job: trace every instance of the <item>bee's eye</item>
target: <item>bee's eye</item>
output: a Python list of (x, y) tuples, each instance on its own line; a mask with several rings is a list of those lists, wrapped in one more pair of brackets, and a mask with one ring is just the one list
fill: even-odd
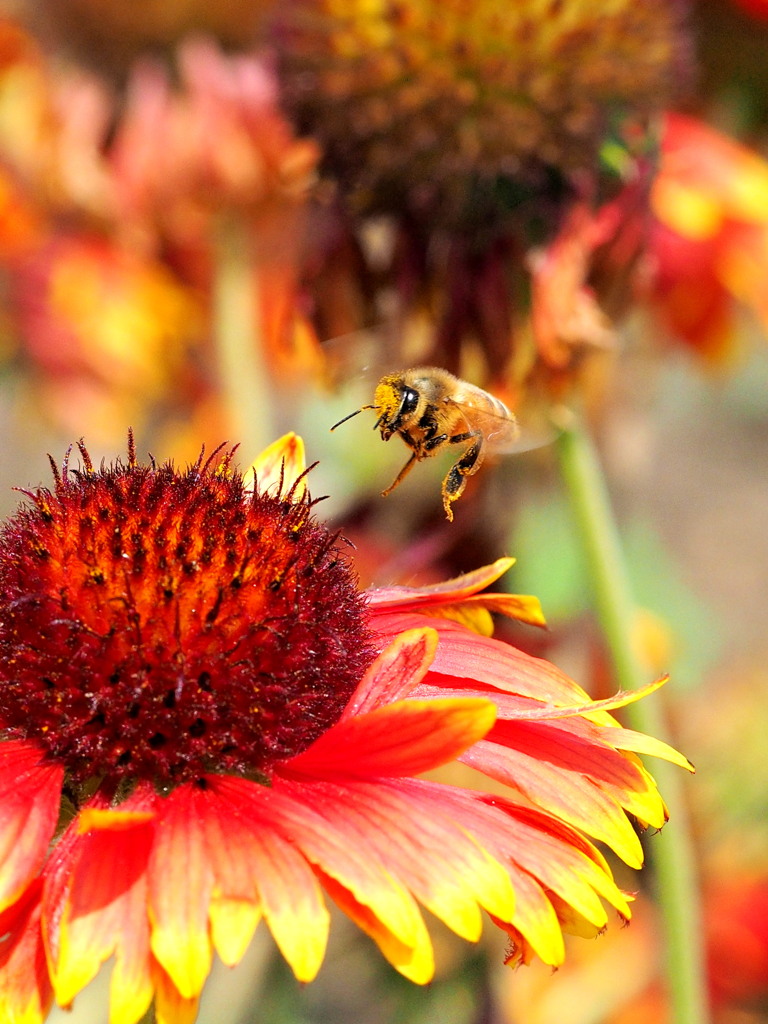
[(411, 388), (404, 388), (402, 394), (400, 407), (398, 411), (398, 420), (410, 415), (416, 410), (419, 400), (419, 395), (417, 391)]

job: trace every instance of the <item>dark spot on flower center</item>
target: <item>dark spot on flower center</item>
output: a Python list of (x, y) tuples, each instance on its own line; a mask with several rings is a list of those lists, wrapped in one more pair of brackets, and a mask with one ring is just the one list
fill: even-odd
[(0, 531), (0, 727), (10, 736), (33, 739), (67, 767), (73, 781), (149, 779), (164, 786), (216, 771), (269, 776), (272, 765), (304, 749), (337, 719), (374, 654), (363, 599), (331, 533), (314, 519), (309, 499), (296, 502), (245, 491), (241, 476), (230, 469), (228, 455), (178, 471), (171, 466), (141, 466), (132, 461), (93, 471), (84, 452), (85, 470), (58, 476), (53, 492), (41, 489)]

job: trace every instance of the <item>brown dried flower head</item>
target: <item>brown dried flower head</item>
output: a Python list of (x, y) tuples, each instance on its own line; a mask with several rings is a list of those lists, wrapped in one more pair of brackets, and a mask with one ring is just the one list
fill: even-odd
[(287, 102), (302, 129), (315, 135), (327, 152), (327, 166), (361, 211), (401, 210), (449, 217), (467, 213), (468, 182), (492, 184), (497, 178), (518, 179), (537, 188), (556, 170), (566, 175), (594, 167), (605, 133), (628, 111), (641, 118), (659, 109), (674, 90), (687, 54), (679, 0), (606, 0), (597, 5), (588, 0), (529, 0), (515, 4), (504, 0), (399, 0), (374, 4), (357, 0), (288, 0), (280, 5), (277, 29)]

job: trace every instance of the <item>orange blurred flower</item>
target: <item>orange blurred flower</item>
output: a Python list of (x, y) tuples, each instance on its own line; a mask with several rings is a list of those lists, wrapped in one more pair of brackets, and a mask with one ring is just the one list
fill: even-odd
[[(111, 1019), (116, 1024), (136, 1024), (154, 999), (160, 1024), (191, 1021), (215, 951), (227, 965), (239, 962), (262, 916), (298, 979), (311, 981), (323, 960), (329, 925), (326, 895), (366, 932), (401, 974), (423, 984), (433, 976), (433, 952), (419, 904), (469, 941), (479, 938), (482, 908), (511, 938), (510, 960), (563, 961), (563, 930), (594, 936), (608, 921), (603, 899), (626, 919), (630, 905), (589, 836), (605, 842), (633, 867), (642, 863), (640, 842), (626, 814), (657, 828), (665, 821), (665, 807), (637, 752), (687, 762), (664, 744), (621, 728), (608, 712), (640, 694), (595, 703), (558, 669), (485, 635), (491, 611), (539, 621), (534, 599), (479, 592), (507, 569), (510, 559), (438, 586), (361, 593), (333, 535), (313, 517), (298, 439), (289, 435), (257, 459), (251, 490), (221, 449), (185, 470), (137, 462), (131, 439), (127, 461), (96, 470), (81, 443), (81, 469), (54, 469), (55, 487), (29, 493), (30, 504), (9, 519), (0, 535), (0, 770), (3, 782), (0, 989), (4, 1019), (41, 1022), (54, 998), (66, 1007), (112, 956)], [(506, 786), (505, 795), (452, 787), (416, 777), (458, 757)]]
[(266, 65), (252, 55), (227, 56), (211, 40), (189, 40), (178, 51), (179, 77), (175, 84), (161, 65), (147, 62), (134, 66), (123, 97), (98, 76), (48, 59), (18, 26), (0, 21), (0, 257), (7, 266), (13, 303), (12, 345), (33, 360), (47, 412), (69, 430), (85, 421), (92, 433), (109, 437), (110, 422), (139, 424), (152, 411), (165, 418), (172, 407), (187, 421), (198, 418), (202, 404), (221, 422), (220, 375), (212, 371), (220, 329), (217, 318), (221, 264), (234, 258), (248, 302), (248, 321), (242, 324), (242, 344), (263, 348), (255, 360), (271, 380), (318, 369), (317, 340), (301, 305), (300, 290), (307, 202), (319, 153), (314, 141), (298, 138), (278, 107), (276, 81)]
[(729, 1004), (743, 1007), (764, 1006), (768, 993), (768, 878), (763, 874), (745, 874), (740, 872), (735, 864), (731, 874), (715, 878), (709, 885), (705, 898), (705, 925), (707, 936), (709, 980), (714, 1003), (718, 1008)]
[(574, 201), (559, 230), (550, 243), (529, 255), (531, 279), (531, 347), (528, 366), (518, 357), (511, 376), (522, 389), (535, 387), (537, 379), (553, 398), (567, 399), (575, 383), (580, 381), (579, 372), (590, 353), (612, 351), (617, 343), (615, 320), (627, 310), (635, 296), (638, 273), (648, 241), (647, 199), (650, 177), (647, 167), (639, 162), (635, 165), (634, 180), (629, 181), (613, 199), (597, 205), (583, 200)]
[[(0, 160), (25, 192), (28, 202), (34, 205), (41, 221), (45, 224), (52, 216), (77, 214), (96, 219), (112, 216), (111, 191), (103, 156), (103, 148), (112, 112), (113, 97), (101, 80), (65, 64), (57, 65), (40, 50), (36, 41), (12, 21), (0, 20), (0, 46), (4, 46), (5, 62), (0, 65)], [(11, 46), (8, 38), (24, 41)]]
[(721, 362), (732, 350), (736, 328), (735, 307), (738, 302), (750, 309), (768, 330), (768, 291), (766, 273), (768, 262), (768, 161), (700, 121), (680, 114), (669, 114), (665, 117), (659, 172), (650, 195), (655, 221), (651, 248), (655, 265), (653, 296), (655, 307), (672, 336), (690, 345), (704, 360)]
[(13, 175), (0, 167), (0, 263), (11, 262), (20, 255), (26, 254), (29, 250), (41, 237), (42, 218)]

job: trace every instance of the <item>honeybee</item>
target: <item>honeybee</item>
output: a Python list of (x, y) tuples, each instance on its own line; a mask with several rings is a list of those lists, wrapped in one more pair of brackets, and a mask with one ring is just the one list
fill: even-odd
[(452, 505), (463, 493), (468, 478), (479, 470), (489, 444), (500, 448), (511, 446), (520, 433), (516, 418), (503, 402), (480, 388), (456, 377), (442, 368), (426, 366), (385, 374), (375, 388), (373, 404), (363, 406), (333, 425), (331, 431), (368, 408), (379, 413), (373, 429), (378, 429), (384, 442), (397, 434), (413, 452), (391, 485), (381, 493), (386, 497), (399, 485), (417, 462), (435, 455), (447, 445), (468, 445), (442, 482), (442, 498), (447, 520), (453, 521)]

